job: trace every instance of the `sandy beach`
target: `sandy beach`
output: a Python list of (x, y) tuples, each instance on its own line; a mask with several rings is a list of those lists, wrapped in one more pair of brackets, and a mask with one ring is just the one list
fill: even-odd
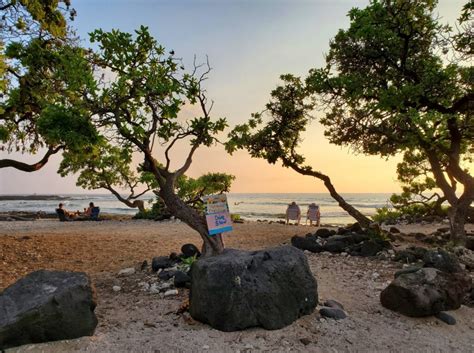
[[(152, 256), (165, 255), (179, 250), (182, 244), (189, 242), (200, 244), (199, 235), (182, 223), (122, 220), (118, 221), (63, 223), (53, 220), (39, 220), (32, 222), (0, 222), (0, 287), (4, 288), (25, 274), (41, 268), (63, 270), (86, 271), (91, 277), (96, 287), (98, 303), (96, 310), (99, 322), (94, 336), (71, 340), (18, 347), (7, 351), (16, 352), (250, 352), (258, 351), (285, 352), (290, 351), (313, 352), (393, 351), (468, 352), (474, 350), (474, 309), (464, 306), (450, 313), (458, 320), (456, 326), (450, 326), (433, 317), (421, 318), (408, 318), (380, 306), (379, 295), (402, 264), (385, 260), (325, 254), (306, 253), (312, 271), (317, 280), (320, 300), (335, 299), (344, 305), (349, 317), (340, 321), (320, 318), (317, 312), (301, 318), (286, 328), (270, 331), (257, 328), (231, 333), (220, 332), (193, 320), (188, 313), (177, 313), (181, 305), (186, 302), (188, 293), (184, 288), (177, 297), (163, 299), (139, 288), (136, 284), (153, 276), (149, 271), (138, 271), (143, 260), (151, 261)], [(262, 223), (235, 224), (235, 230), (225, 238), (227, 248), (258, 249), (288, 243), (292, 235), (304, 235), (316, 229), (305, 226), (290, 226)], [(418, 231), (430, 232), (441, 225), (402, 225), (401, 230), (407, 233)], [(121, 269), (134, 266), (138, 270), (132, 277), (121, 277), (116, 274)], [(394, 246), (404, 247), (417, 240), (409, 239)], [(119, 293), (112, 290), (113, 285), (119, 285), (122, 289)]]

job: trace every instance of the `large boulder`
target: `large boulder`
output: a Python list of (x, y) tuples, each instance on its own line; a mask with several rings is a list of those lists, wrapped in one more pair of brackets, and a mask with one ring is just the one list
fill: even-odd
[(401, 274), (386, 288), (381, 293), (380, 299), (383, 306), (391, 310), (396, 311), (408, 316), (417, 317), (433, 315), (441, 311), (456, 309), (460, 307), (463, 299), (472, 287), (472, 281), (470, 277), (464, 273), (447, 273), (434, 268), (423, 268), (415, 272)]
[(0, 295), (0, 350), (29, 343), (36, 343), (75, 338), (93, 335), (97, 323), (97, 319), (94, 313), (96, 302), (94, 296), (94, 291), (89, 278), (85, 273), (75, 272), (53, 271), (40, 270), (29, 274), (4, 290)]
[(312, 275), (303, 252), (291, 246), (284, 246), (264, 250), (251, 252), (231, 249), (226, 249), (222, 255), (206, 258), (202, 258), (193, 264), (191, 271), (192, 281), (190, 295), (190, 314), (195, 319), (208, 324), (214, 328), (224, 331), (233, 331), (240, 330), (250, 327), (260, 326), (266, 329), (277, 329), (287, 326), (301, 316), (312, 313), (318, 302), (317, 283)]
[(291, 245), (301, 250), (307, 250), (314, 253), (318, 253), (323, 251), (323, 247), (315, 240), (318, 238), (312, 237), (304, 237), (296, 236), (296, 235), (291, 238)]

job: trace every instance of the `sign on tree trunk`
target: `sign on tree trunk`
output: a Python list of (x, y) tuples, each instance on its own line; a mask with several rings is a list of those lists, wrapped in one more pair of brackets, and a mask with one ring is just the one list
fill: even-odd
[(208, 232), (210, 236), (224, 232), (231, 231), (232, 229), (232, 225), (231, 218), (228, 206), (227, 199), (226, 195), (222, 194), (220, 195), (212, 195), (203, 197), (203, 200), (206, 206), (206, 219), (208, 228)]

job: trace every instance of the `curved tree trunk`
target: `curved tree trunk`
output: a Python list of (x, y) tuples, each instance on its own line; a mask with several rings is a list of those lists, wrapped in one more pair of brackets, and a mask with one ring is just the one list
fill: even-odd
[(131, 208), (138, 208), (140, 212), (144, 212), (145, 211), (144, 202), (143, 200), (134, 200), (132, 201), (128, 199), (123, 197), (114, 189), (110, 186), (104, 186), (103, 188), (110, 191), (118, 200), (126, 205)]
[(50, 147), (46, 153), (42, 158), (42, 159), (35, 163), (29, 164), (10, 159), (0, 159), (0, 168), (6, 168), (10, 167), (25, 172), (32, 172), (40, 170), (49, 160), (50, 156), (55, 154), (65, 147), (59, 146), (54, 148)]
[(325, 186), (334, 200), (336, 200), (341, 208), (343, 209), (356, 220), (363, 228), (368, 228), (372, 221), (372, 220), (365, 216), (359, 211), (351, 205), (345, 201), (345, 200), (336, 190), (328, 176), (322, 173), (314, 171), (309, 167), (302, 167), (291, 161), (287, 160), (283, 160), (284, 164), (288, 166), (300, 174), (305, 175), (311, 176), (319, 179), (323, 181)]
[(224, 246), (221, 234), (217, 234), (213, 236), (209, 236), (208, 233), (207, 224), (204, 216), (200, 215), (196, 210), (186, 204), (175, 194), (171, 183), (168, 182), (160, 188), (159, 195), (172, 215), (179, 219), (198, 232), (203, 241), (202, 250), (202, 256), (212, 256), (217, 255), (223, 252)]

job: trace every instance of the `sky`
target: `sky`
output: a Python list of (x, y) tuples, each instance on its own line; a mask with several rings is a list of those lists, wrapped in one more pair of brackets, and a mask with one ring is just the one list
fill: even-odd
[[(131, 33), (141, 25), (147, 26), (157, 41), (183, 59), (185, 66), (190, 67), (195, 55), (198, 61), (205, 61), (207, 55), (212, 69), (206, 87), (209, 98), (214, 101), (213, 117), (226, 117), (230, 126), (245, 122), (251, 114), (262, 110), (269, 99), (270, 92), (278, 84), (279, 76), (285, 73), (305, 76), (309, 69), (322, 66), (331, 39), (340, 28), (348, 28), (347, 12), (354, 7), (365, 7), (369, 0), (76, 0), (71, 3), (77, 11), (77, 16), (72, 25), (82, 39), (83, 46), (89, 46), (88, 33), (97, 28), (106, 30), (117, 29)], [(331, 145), (323, 135), (324, 129), (315, 121), (306, 132), (301, 148), (307, 163), (315, 169), (329, 175), (338, 192), (397, 192), (401, 188), (396, 179), (396, 165), (400, 158), (396, 157), (387, 160), (374, 156), (355, 155), (350, 149)], [(278, 164), (270, 165), (263, 160), (253, 159), (243, 150), (231, 156), (219, 145), (198, 150), (188, 174), (195, 177), (208, 172), (225, 172), (237, 176), (230, 192), (327, 192), (323, 183), (317, 179), (301, 175)], [(61, 158), (55, 155), (42, 170), (32, 173), (24, 173), (11, 168), (0, 169), (0, 194), (56, 193), (89, 193), (75, 185), (76, 176), (60, 177), (56, 172)], [(439, 0), (438, 11), (442, 22), (453, 24), (466, 0)], [(0, 158), (15, 158), (30, 162), (38, 160), (39, 156), (12, 154), (8, 156), (0, 151)], [(175, 155), (179, 159), (185, 154), (185, 145)]]

